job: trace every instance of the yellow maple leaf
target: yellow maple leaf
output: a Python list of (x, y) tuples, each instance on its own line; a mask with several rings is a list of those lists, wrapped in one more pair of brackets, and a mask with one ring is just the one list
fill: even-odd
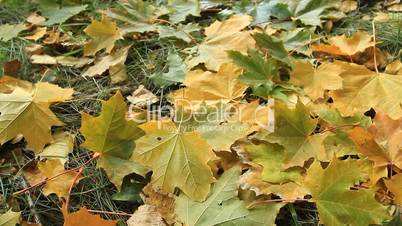
[(366, 131), (360, 127), (354, 128), (348, 132), (350, 137), (358, 147), (358, 151), (363, 155), (374, 162), (374, 166), (377, 167), (392, 165), (402, 169), (402, 155), (401, 151), (402, 145), (402, 129), (401, 125), (402, 119), (394, 120), (389, 117), (385, 114), (381, 112), (377, 112), (373, 125)]
[(339, 75), (343, 71), (342, 67), (336, 64), (332, 63), (322, 63), (318, 68), (314, 68), (314, 66), (309, 62), (298, 61), (294, 63), (294, 68), (290, 78), (290, 82), (298, 86), (302, 86), (306, 94), (314, 101), (320, 98), (324, 97), (325, 90), (336, 90), (342, 88), (342, 79)]
[(122, 38), (122, 34), (116, 25), (117, 24), (107, 17), (103, 17), (101, 21), (93, 20), (89, 26), (83, 31), (93, 39), (89, 42), (84, 45), (84, 56), (90, 56), (95, 55), (99, 50), (106, 49), (106, 53), (110, 53), (114, 46), (115, 41)]
[(225, 103), (238, 100), (242, 97), (244, 92), (248, 87), (236, 79), (243, 71), (239, 68), (232, 64), (224, 64), (220, 66), (218, 73), (200, 70), (195, 70), (188, 72), (184, 84), (186, 88), (177, 90), (171, 94), (172, 99), (174, 100), (175, 104), (186, 106), (193, 104), (204, 102), (208, 104)]
[(128, 52), (131, 46), (131, 45), (115, 50), (112, 54), (104, 56), (99, 59), (95, 64), (87, 69), (83, 74), (83, 76), (87, 76), (91, 77), (95, 76), (100, 75), (109, 69), (109, 73), (111, 78), (112, 83), (116, 83), (122, 81), (123, 81), (127, 78), (126, 69), (125, 65), (124, 64), (127, 58)]
[(402, 75), (394, 75), (383, 73), (377, 73), (369, 70), (364, 66), (350, 63), (338, 62), (345, 71), (339, 75), (343, 78), (343, 89), (331, 91), (330, 94), (334, 101), (334, 105), (340, 112), (344, 116), (351, 116), (357, 113), (361, 114), (373, 108), (377, 111), (381, 111), (389, 115), (391, 118), (396, 119), (402, 116), (402, 109), (401, 105), (402, 99)]
[(236, 15), (222, 22), (218, 21), (215, 22), (205, 29), (206, 38), (202, 43), (197, 46), (197, 55), (186, 60), (190, 68), (204, 62), (207, 69), (218, 70), (220, 65), (231, 61), (226, 52), (228, 50), (232, 50), (246, 53), (249, 48), (253, 48), (255, 46), (255, 42), (251, 35), (251, 31), (241, 31), (251, 23), (253, 17), (245, 15)]
[(61, 126), (63, 124), (54, 114), (49, 108), (50, 104), (67, 100), (72, 98), (73, 89), (64, 89), (56, 85), (45, 83), (36, 83), (32, 90), (27, 90), (17, 87), (12, 93), (6, 94), (0, 94), (0, 144), (3, 144), (21, 134), (24, 136), (28, 143), (29, 147), (33, 148), (36, 153), (39, 153), (45, 145), (53, 141), (53, 138), (50, 130), (52, 126)]
[(38, 167), (41, 173), (41, 174), (45, 175), (48, 179), (43, 189), (43, 193), (46, 195), (55, 194), (59, 197), (68, 198), (70, 188), (73, 184), (78, 182), (78, 180), (75, 180), (77, 173), (75, 172), (65, 172), (64, 166), (59, 160), (55, 159), (43, 161), (38, 163)]
[(346, 37), (345, 35), (332, 37), (328, 41), (330, 45), (317, 44), (312, 46), (313, 51), (325, 52), (326, 53), (338, 55), (344, 55), (351, 56), (359, 52), (362, 52), (368, 48), (373, 46), (376, 44), (372, 40), (372, 36), (365, 32), (360, 31), (355, 33), (350, 37)]
[(194, 200), (201, 201), (205, 200), (209, 192), (211, 185), (214, 179), (211, 169), (208, 163), (216, 157), (211, 147), (201, 136), (198, 132), (181, 132), (171, 120), (163, 120), (159, 121), (150, 121), (140, 126), (147, 134), (136, 141), (136, 149), (134, 150), (133, 159), (152, 169), (153, 173), (151, 182), (155, 187), (159, 187), (166, 192), (174, 193), (175, 186), (181, 190), (188, 196)]

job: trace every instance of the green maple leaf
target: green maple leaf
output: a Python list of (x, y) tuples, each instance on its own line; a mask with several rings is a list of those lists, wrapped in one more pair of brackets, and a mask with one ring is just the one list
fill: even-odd
[(309, 110), (299, 101), (294, 109), (289, 109), (285, 103), (277, 102), (275, 104), (275, 128), (273, 132), (262, 138), (268, 142), (281, 144), (285, 149), (286, 157), (284, 161), (285, 167), (296, 166), (303, 166), (304, 162), (310, 158), (322, 156), (323, 152), (325, 151), (322, 142), (326, 138), (326, 134), (317, 134), (311, 135), (314, 131), (317, 125), (317, 119), (311, 119)]
[(233, 167), (224, 173), (213, 187), (210, 194), (206, 200), (201, 203), (193, 201), (183, 194), (177, 197), (175, 211), (179, 219), (184, 222), (186, 226), (213, 226), (217, 225), (224, 226), (238, 225), (257, 226), (263, 225), (270, 226), (274, 225), (276, 216), (283, 204), (281, 203), (272, 203), (268, 205), (252, 209), (247, 209), (243, 201), (239, 200), (237, 196), (237, 183), (240, 173), (240, 167)]
[(355, 184), (365, 180), (360, 171), (358, 160), (347, 160), (343, 161), (334, 159), (325, 170), (323, 169), (319, 161), (315, 161), (307, 171), (307, 175), (303, 184), (308, 190), (312, 196), (312, 199), (316, 204), (320, 217), (320, 223), (329, 226), (345, 226), (343, 225), (357, 226), (379, 224), (388, 218), (387, 208), (376, 201), (374, 197), (374, 191), (365, 189), (355, 190), (349, 189)]
[(302, 23), (306, 25), (317, 26), (321, 26), (321, 18), (325, 13), (326, 10), (333, 7), (335, 1), (325, 0), (285, 0), (288, 6), (289, 11), (294, 18), (301, 21)]
[(263, 144), (255, 145), (253, 144), (245, 146), (245, 148), (249, 156), (252, 161), (263, 166), (262, 177), (263, 180), (272, 183), (285, 183), (291, 181), (298, 182), (301, 178), (301, 172), (302, 172), (300, 168), (292, 168), (287, 170), (283, 170), (283, 162), (285, 159), (285, 154), (284, 150), (281, 146), (276, 144), (262, 143)]
[(185, 25), (181, 24), (180, 24), (175, 27), (169, 26), (159, 25), (158, 28), (159, 37), (162, 38), (173, 38), (185, 41), (185, 42), (189, 43), (192, 41), (192, 37), (190, 33), (201, 30), (200, 29), (200, 28), (197, 24), (191, 23)]
[(185, 77), (187, 70), (186, 64), (185, 64), (180, 56), (176, 53), (169, 53), (169, 54), (167, 58), (167, 65), (169, 69), (169, 71), (164, 73), (160, 73), (162, 72), (152, 74), (149, 78), (152, 80), (154, 84), (161, 87), (165, 87), (171, 85), (184, 82)]
[(95, 117), (83, 112), (82, 115), (82, 121), (80, 131), (85, 138), (85, 142), (81, 146), (99, 154), (99, 158), (97, 162), (97, 167), (104, 169), (112, 182), (119, 188), (124, 176), (134, 172), (141, 175), (145, 174), (147, 170), (139, 164), (130, 159), (135, 146), (134, 140), (135, 140), (144, 135), (144, 131), (137, 127), (137, 123), (133, 121), (127, 121), (125, 117), (126, 111), (126, 105), (123, 97), (120, 92), (118, 92), (107, 101), (102, 101), (102, 109), (99, 116)]
[(118, 2), (118, 6), (117, 8), (106, 11), (106, 15), (116, 20), (123, 22), (121, 29), (124, 32), (143, 32), (156, 31), (157, 27), (154, 23), (157, 18), (162, 15), (169, 13), (168, 9), (164, 7), (157, 7), (148, 2), (142, 0), (138, 0), (122, 1), (122, 0)]
[(241, 67), (245, 69), (245, 71), (238, 79), (242, 82), (248, 85), (252, 88), (254, 95), (262, 97), (267, 97), (271, 96), (277, 99), (286, 100), (287, 98), (286, 93), (295, 90), (293, 86), (280, 81), (279, 76), (279, 64), (274, 58), (265, 59), (262, 54), (254, 50), (250, 50), (247, 56), (240, 53), (236, 51), (228, 51), (228, 56), (232, 59), (234, 63)]
[(199, 0), (169, 0), (168, 3), (171, 9), (171, 11), (169, 15), (169, 19), (174, 23), (178, 23), (185, 20), (188, 15), (199, 16), (200, 16), (200, 10), (201, 12)]
[(152, 181), (153, 186), (159, 187), (166, 192), (173, 193), (176, 187), (180, 189), (194, 200), (201, 201), (205, 199), (209, 192), (211, 184), (214, 180), (212, 172), (208, 162), (216, 158), (211, 146), (203, 139), (199, 133), (194, 131), (190, 132), (186, 132), (180, 131), (172, 121), (169, 120), (151, 121), (140, 126), (147, 134), (135, 142), (137, 146), (134, 152), (133, 158), (153, 170)]
[(273, 36), (270, 36), (264, 33), (256, 33), (255, 35), (254, 33), (254, 38), (258, 46), (267, 49), (272, 58), (273, 58), (286, 64), (287, 65), (291, 65), (292, 57), (288, 56), (288, 52), (286, 49), (283, 41)]

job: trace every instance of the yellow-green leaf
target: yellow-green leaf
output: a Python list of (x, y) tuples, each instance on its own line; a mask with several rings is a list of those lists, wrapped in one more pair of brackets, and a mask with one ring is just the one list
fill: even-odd
[(115, 41), (122, 38), (122, 34), (116, 25), (116, 23), (112, 21), (109, 18), (105, 17), (100, 21), (93, 20), (89, 26), (83, 31), (93, 39), (85, 45), (84, 48), (84, 56), (90, 56), (95, 55), (99, 50), (106, 49), (106, 53), (110, 53), (114, 46)]
[(169, 120), (164, 120), (160, 121), (150, 121), (140, 126), (147, 134), (136, 141), (137, 146), (134, 152), (133, 158), (153, 170), (152, 183), (155, 187), (159, 187), (168, 192), (173, 193), (176, 187), (182, 190), (183, 192), (194, 200), (199, 201), (205, 200), (209, 192), (211, 184), (214, 180), (210, 166), (207, 163), (215, 158), (212, 148), (206, 141), (202, 139), (200, 134), (194, 131), (190, 132), (185, 132), (179, 131), (175, 124)]
[(85, 142), (81, 146), (100, 154), (97, 164), (97, 168), (103, 168), (113, 183), (119, 188), (123, 178), (126, 175), (134, 172), (141, 175), (145, 174), (147, 170), (130, 158), (133, 152), (135, 145), (134, 140), (144, 135), (144, 133), (137, 125), (134, 121), (127, 121), (125, 117), (127, 107), (123, 97), (119, 91), (107, 101), (102, 101), (102, 109), (100, 114), (97, 118), (86, 113), (82, 113), (82, 123), (80, 131), (85, 138)]
[(24, 136), (27, 141), (29, 146), (34, 149), (36, 153), (39, 153), (45, 145), (53, 141), (53, 138), (50, 130), (52, 126), (61, 126), (63, 124), (54, 114), (49, 108), (50, 104), (63, 101), (72, 98), (73, 89), (64, 89), (56, 85), (45, 83), (36, 83), (32, 91), (16, 87), (12, 93), (6, 94), (0, 94), (0, 144), (3, 144), (21, 134)]

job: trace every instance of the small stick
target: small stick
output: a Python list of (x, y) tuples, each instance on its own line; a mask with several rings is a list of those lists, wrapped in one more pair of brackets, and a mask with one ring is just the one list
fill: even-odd
[(377, 74), (379, 73), (377, 65), (376, 50), (376, 34), (375, 25), (374, 21), (372, 21), (373, 37), (374, 44), (373, 48), (374, 64), (375, 69)]
[(93, 160), (99, 157), (101, 155), (97, 153), (95, 153), (93, 157), (86, 162), (80, 166), (67, 170), (55, 175), (55, 176), (48, 178), (33, 185), (29, 187), (14, 193), (12, 194), (14, 195), (18, 195), (24, 193), (29, 190), (36, 187), (44, 184), (48, 181), (52, 180), (60, 176), (77, 170), (91, 162)]
[(126, 216), (132, 216), (132, 214), (130, 214), (123, 212), (118, 213), (116, 212), (103, 211), (99, 210), (88, 210), (88, 212), (96, 213), (105, 214), (119, 215)]

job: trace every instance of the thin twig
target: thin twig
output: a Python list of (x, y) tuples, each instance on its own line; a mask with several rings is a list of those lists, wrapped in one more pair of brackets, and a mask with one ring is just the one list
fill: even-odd
[(86, 162), (79, 166), (62, 172), (53, 176), (54, 177), (46, 178), (46, 179), (35, 184), (29, 187), (14, 193), (13, 194), (14, 196), (17, 195), (24, 193), (31, 189), (44, 184), (48, 181), (52, 180), (60, 176), (77, 170), (91, 162), (93, 160), (99, 157), (100, 155), (97, 153), (95, 153), (93, 157)]
[(96, 213), (105, 214), (119, 215), (126, 216), (132, 216), (132, 214), (130, 214), (123, 212), (118, 212), (120, 213), (116, 212), (102, 211), (98, 210), (88, 210), (88, 212)]
[(374, 64), (375, 69), (377, 74), (379, 73), (377, 65), (376, 50), (376, 33), (374, 20), (372, 21), (373, 37), (374, 44), (373, 48)]

